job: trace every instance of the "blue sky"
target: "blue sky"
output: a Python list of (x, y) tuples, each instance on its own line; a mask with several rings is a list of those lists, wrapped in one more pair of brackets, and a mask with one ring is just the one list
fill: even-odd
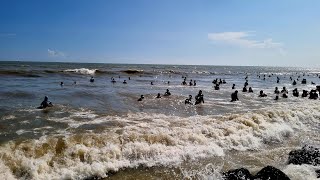
[(320, 1), (296, 0), (243, 1), (237, 0), (226, 1), (202, 0), (109, 0), (76, 1), (70, 0), (19, 0), (1, 0), (0, 13), (0, 60), (83, 62), (168, 64), (198, 64), (221, 65), (251, 65), (286, 66), (315, 66), (320, 67), (320, 10)]

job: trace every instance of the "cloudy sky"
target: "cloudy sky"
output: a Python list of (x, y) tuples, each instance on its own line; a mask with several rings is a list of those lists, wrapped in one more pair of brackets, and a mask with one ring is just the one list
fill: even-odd
[(320, 1), (302, 0), (282, 0), (254, 1), (226, 0), (220, 1), (208, 0), (89, 0), (27, 0), (6, 0), (1, 2), (0, 11), (0, 60), (43, 61), (125, 63), (179, 64), (240, 65), (293, 66), (315, 66), (320, 67)]

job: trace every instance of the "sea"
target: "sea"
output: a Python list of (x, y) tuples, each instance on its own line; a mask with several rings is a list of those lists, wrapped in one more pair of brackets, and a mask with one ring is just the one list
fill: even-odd
[[(299, 149), (305, 145), (320, 146), (320, 100), (292, 96), (292, 90), (297, 87), (301, 96), (302, 90), (316, 89), (316, 85), (320, 85), (320, 68), (281, 67), (178, 65), (80, 63), (31, 62), (10, 62), (0, 61), (0, 179), (137, 179), (222, 179), (222, 172), (238, 168), (247, 168), (253, 174), (269, 164), (286, 173), (291, 180), (316, 179), (315, 169), (320, 166), (288, 164), (288, 155), (291, 150)], [(289, 92), (288, 97), (275, 100), (274, 90), (276, 86), (280, 90), (285, 86)], [(54, 106), (43, 109), (37, 109), (46, 95)], [(193, 105), (199, 90), (203, 91), (204, 103)], [(226, 84), (221, 84), (219, 90), (215, 90), (212, 80), (225, 80)], [(241, 92), (247, 79), (248, 87), (252, 87), (253, 93)], [(239, 101), (231, 102), (231, 95), (235, 90), (239, 91), (238, 95)], [(192, 104), (184, 104), (189, 95), (193, 95)], [(259, 97), (259, 90), (263, 90), (267, 97)], [(171, 96), (163, 96), (167, 89), (171, 92)], [(196, 81), (196, 85), (189, 86), (189, 80)], [(185, 77), (188, 85), (181, 85)], [(140, 95), (144, 95), (144, 100), (138, 101)], [(162, 98), (155, 98), (159, 92)], [(302, 79), (306, 79), (306, 84), (301, 83)], [(89, 82), (93, 76), (95, 82)], [(297, 85), (291, 84), (296, 79)], [(231, 88), (235, 83), (235, 89)], [(125, 79), (127, 84), (122, 83)]]

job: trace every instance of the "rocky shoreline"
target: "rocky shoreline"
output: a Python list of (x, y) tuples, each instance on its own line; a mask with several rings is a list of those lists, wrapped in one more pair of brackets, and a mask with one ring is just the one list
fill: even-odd
[[(252, 175), (248, 169), (242, 168), (228, 171), (223, 173), (223, 178), (226, 180), (290, 180), (290, 179), (285, 173), (278, 169), (274, 167), (270, 166), (263, 167), (256, 175)], [(320, 149), (312, 146), (304, 146), (302, 149), (294, 150), (289, 153), (288, 162), (288, 164), (296, 164), (294, 165), (308, 164), (316, 166), (320, 164)], [(316, 169), (317, 177), (318, 178), (320, 178), (320, 169), (318, 169), (317, 171)]]

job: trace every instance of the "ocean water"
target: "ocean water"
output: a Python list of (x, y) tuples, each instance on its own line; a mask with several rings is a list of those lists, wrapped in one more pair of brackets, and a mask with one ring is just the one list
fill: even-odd
[[(314, 170), (320, 167), (308, 165), (286, 165), (289, 152), (306, 144), (318, 146), (320, 142), (319, 132), (320, 124), (320, 101), (306, 98), (292, 96), (292, 90), (297, 87), (301, 94), (303, 89), (308, 90), (315, 89), (320, 83), (320, 69), (312, 68), (266, 67), (154, 65), (98, 64), (19, 62), (0, 62), (0, 179), (78, 179), (95, 178), (118, 179), (222, 179), (220, 172), (242, 167), (248, 168), (253, 174), (268, 164), (283, 170), (292, 180), (309, 179), (317, 179)], [(185, 105), (184, 100), (190, 95), (195, 96), (200, 89), (204, 93), (204, 104), (194, 105)], [(273, 92), (276, 85), (281, 90), (284, 85), (289, 91), (288, 99), (280, 97), (277, 102)], [(43, 110), (38, 108), (45, 95), (55, 106)], [(231, 103), (232, 84), (236, 84), (236, 88), (239, 92), (239, 101)], [(227, 84), (222, 84), (219, 90), (214, 90), (212, 82), (216, 78), (225, 80)], [(249, 86), (253, 88), (254, 93), (241, 92), (247, 75)], [(187, 84), (191, 79), (197, 82), (196, 86), (182, 86), (183, 77), (187, 77)], [(158, 93), (164, 94), (168, 88), (172, 95), (168, 97), (155, 98)], [(258, 98), (261, 89), (269, 96), (263, 98)], [(297, 85), (293, 86), (290, 77), (297, 80)], [(144, 101), (137, 101), (140, 95), (145, 95)], [(300, 84), (303, 78), (307, 79), (307, 84)], [(94, 83), (89, 82), (91, 76), (95, 79)], [(117, 82), (111, 82), (112, 76)], [(277, 84), (277, 76), (281, 81)], [(128, 84), (122, 84), (125, 79)], [(65, 83), (62, 87), (59, 82)]]

